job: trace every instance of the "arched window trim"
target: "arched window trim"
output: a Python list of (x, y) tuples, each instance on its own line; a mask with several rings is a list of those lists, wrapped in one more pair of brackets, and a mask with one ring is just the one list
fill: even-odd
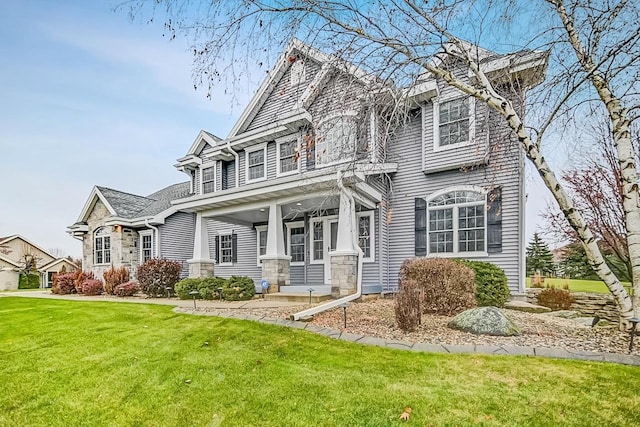
[(104, 226), (96, 229), (93, 234), (94, 250), (94, 265), (107, 265), (111, 263), (111, 243), (110, 238), (111, 236), (110, 227)]
[[(428, 256), (441, 257), (456, 257), (475, 258), (488, 256), (487, 249), (487, 191), (482, 188), (474, 186), (452, 186), (435, 192), (426, 197), (426, 205), (427, 215), (426, 219), (427, 231), (427, 252)], [(483, 237), (481, 250), (467, 251), (461, 251), (459, 237), (460, 229), (459, 224), (460, 208), (471, 207), (474, 206), (482, 206), (483, 224)], [(431, 246), (432, 230), (431, 212), (438, 211), (445, 211), (450, 210), (452, 227), (452, 244), (451, 251), (439, 252), (433, 251)], [(447, 204), (431, 206), (431, 202), (441, 196), (455, 191), (474, 192), (482, 195), (482, 200)]]
[[(318, 123), (316, 127), (315, 160), (316, 167), (325, 167), (354, 160), (356, 155), (356, 151), (358, 142), (358, 128), (356, 120), (358, 114), (354, 109), (345, 111), (333, 113), (326, 116), (320, 121)], [(337, 121), (339, 119), (347, 120), (352, 126), (353, 133), (352, 150), (353, 151), (352, 156), (342, 155), (337, 156), (336, 160), (333, 160), (325, 162), (321, 160), (322, 158), (323, 146), (326, 142), (322, 140), (324, 133), (322, 128), (333, 121)]]

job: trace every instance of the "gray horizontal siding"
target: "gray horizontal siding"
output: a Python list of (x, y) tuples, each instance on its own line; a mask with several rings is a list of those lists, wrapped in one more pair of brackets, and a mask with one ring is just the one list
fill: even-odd
[(305, 64), (306, 78), (304, 83), (291, 87), (290, 80), (291, 74), (289, 68), (268, 96), (265, 102), (256, 115), (246, 130), (250, 131), (275, 121), (278, 116), (284, 113), (291, 111), (302, 95), (308, 86), (313, 80), (322, 66), (313, 60), (306, 60)]
[(362, 285), (382, 285), (379, 266), (380, 258), (380, 240), (378, 234), (378, 223), (380, 219), (379, 211), (377, 209), (374, 213), (374, 221), (373, 225), (374, 231), (374, 262), (369, 262), (363, 263), (363, 270)]
[(165, 224), (158, 226), (160, 237), (160, 255), (161, 257), (180, 262), (182, 266), (181, 277), (188, 277), (189, 270), (187, 260), (193, 258), (193, 252), (195, 225), (195, 214), (191, 213), (178, 212), (166, 218)]
[[(389, 161), (398, 162), (400, 166), (393, 178), (393, 193), (391, 194), (389, 207), (392, 211), (389, 226), (389, 287), (396, 288), (399, 270), (403, 261), (414, 256), (414, 198), (419, 197), (425, 198), (434, 192), (454, 185), (473, 185), (485, 188), (496, 185), (502, 187), (502, 218), (503, 222), (502, 253), (490, 254), (480, 260), (494, 263), (504, 269), (508, 279), (508, 285), (512, 292), (517, 292), (521, 275), (520, 252), (522, 245), (520, 230), (520, 197), (523, 197), (521, 172), (522, 155), (512, 141), (500, 145), (495, 157), (497, 159), (490, 168), (482, 167), (463, 172), (452, 171), (426, 175), (422, 173), (420, 156), (415, 155), (421, 145), (421, 121), (418, 115), (396, 134), (389, 148)], [(497, 141), (509, 134), (494, 116), (494, 130), (490, 136), (492, 141)]]
[(228, 278), (233, 275), (242, 276), (247, 276), (253, 279), (256, 285), (259, 287), (262, 275), (261, 272), (261, 267), (257, 266), (257, 239), (255, 229), (250, 227), (227, 223), (211, 219), (207, 219), (207, 227), (209, 239), (209, 247), (211, 259), (215, 259), (216, 250), (215, 243), (215, 238), (220, 230), (233, 230), (233, 233), (237, 234), (237, 247), (238, 251), (237, 256), (238, 262), (231, 266), (221, 266), (216, 264), (214, 267), (214, 274), (219, 277)]

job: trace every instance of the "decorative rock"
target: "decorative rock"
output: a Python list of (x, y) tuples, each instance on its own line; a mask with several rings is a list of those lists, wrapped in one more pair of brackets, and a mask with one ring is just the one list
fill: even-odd
[(509, 301), (505, 303), (505, 308), (520, 311), (534, 313), (546, 313), (551, 312), (550, 308), (522, 301)]
[(570, 310), (559, 310), (549, 313), (549, 314), (553, 316), (568, 319), (573, 319), (577, 318), (580, 314), (576, 311)]
[(450, 321), (448, 326), (452, 328), (481, 335), (506, 336), (515, 336), (521, 334), (520, 330), (517, 325), (499, 310), (495, 307), (480, 307), (467, 310), (459, 314)]

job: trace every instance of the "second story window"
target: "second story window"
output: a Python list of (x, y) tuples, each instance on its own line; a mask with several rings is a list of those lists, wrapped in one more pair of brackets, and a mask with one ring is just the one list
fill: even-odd
[(472, 112), (470, 108), (472, 100), (465, 98), (458, 98), (447, 101), (443, 101), (436, 105), (436, 111), (435, 119), (436, 123), (435, 148), (446, 149), (468, 144), (473, 139), (472, 124)]
[(278, 152), (278, 175), (284, 175), (296, 172), (299, 168), (299, 156), (297, 139), (282, 142), (278, 142), (277, 148)]
[(209, 167), (202, 170), (202, 187), (203, 193), (211, 193), (215, 191), (215, 167)]
[(259, 146), (247, 148), (246, 151), (246, 181), (249, 182), (266, 179), (266, 144), (264, 144)]
[(350, 160), (354, 158), (356, 146), (357, 133), (355, 117), (350, 115), (345, 115), (332, 118), (323, 123), (319, 126), (318, 136), (315, 144), (316, 162), (316, 166), (322, 166)]

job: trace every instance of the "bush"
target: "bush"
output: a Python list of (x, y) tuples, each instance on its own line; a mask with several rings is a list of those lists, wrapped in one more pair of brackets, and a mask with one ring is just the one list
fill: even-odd
[(81, 270), (79, 270), (72, 274), (74, 274), (75, 275), (74, 280), (74, 284), (76, 292), (77, 293), (82, 293), (82, 286), (85, 281), (91, 279), (95, 279), (94, 274), (90, 272), (85, 272)]
[(118, 285), (114, 288), (114, 295), (121, 297), (133, 296), (139, 291), (139, 287), (137, 282), (133, 281), (129, 281)]
[(552, 309), (553, 310), (566, 310), (570, 309), (574, 299), (569, 291), (565, 289), (557, 289), (552, 286), (544, 289), (538, 294), (537, 299), (538, 304)]
[[(216, 277), (214, 278), (208, 278), (204, 279), (198, 288), (198, 290), (202, 299), (209, 300), (220, 299), (220, 291), (217, 290), (220, 288), (224, 288), (228, 286), (228, 280), (220, 277)], [(254, 289), (254, 295), (255, 293), (255, 287)]]
[(83, 282), (82, 287), (82, 293), (87, 296), (101, 295), (103, 291), (103, 285), (102, 281), (95, 279), (88, 279)]
[(54, 276), (53, 284), (51, 290), (52, 293), (61, 295), (72, 294), (76, 293), (75, 283), (76, 273), (59, 273)]
[(111, 295), (115, 295), (115, 288), (119, 285), (130, 281), (130, 273), (128, 269), (124, 266), (119, 268), (112, 267), (103, 273), (104, 283), (104, 290), (107, 294)]
[(399, 328), (406, 332), (414, 331), (421, 322), (420, 303), (420, 289), (417, 282), (413, 280), (405, 280), (395, 298), (394, 307), (396, 322)]
[(21, 273), (19, 276), (19, 284), (18, 289), (36, 289), (40, 287), (40, 276), (37, 272), (33, 273), (25, 274)]
[(178, 282), (181, 269), (181, 264), (175, 261), (164, 259), (150, 259), (138, 267), (136, 276), (140, 286), (140, 290), (149, 297), (161, 297), (167, 294), (166, 287), (170, 287), (172, 292), (174, 292), (174, 285)]
[[(185, 300), (186, 299), (192, 299), (192, 297), (189, 293), (193, 291), (198, 289), (204, 279), (196, 278), (187, 278), (179, 281), (175, 286), (175, 292), (178, 298)], [(195, 297), (200, 299), (200, 294)]]
[(510, 292), (507, 285), (507, 279), (503, 270), (497, 266), (488, 262), (460, 260), (460, 262), (473, 270), (475, 274), (475, 282), (476, 288), (475, 295), (477, 306), (488, 306), (503, 307), (510, 297)]
[(451, 316), (476, 305), (475, 298), (475, 279), (473, 270), (453, 260), (438, 258), (416, 258), (407, 260), (403, 264), (400, 271), (399, 286), (401, 290), (410, 281), (415, 281), (420, 293), (419, 301), (422, 312)]
[(250, 300), (255, 296), (255, 284), (251, 278), (244, 276), (231, 276), (222, 291), (224, 299), (229, 301)]

